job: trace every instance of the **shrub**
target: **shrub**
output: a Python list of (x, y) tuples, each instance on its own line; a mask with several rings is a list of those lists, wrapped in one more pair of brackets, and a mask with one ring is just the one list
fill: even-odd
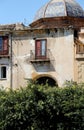
[(69, 87), (67, 86), (63, 88), (59, 88), (53, 87), (53, 88), (47, 85), (43, 86), (44, 85), (39, 85), (30, 83), (26, 88), (15, 91), (11, 91), (7, 92), (3, 91), (0, 91), (0, 129), (3, 130), (12, 130), (10, 129), (17, 130), (61, 130), (83, 130), (84, 126), (84, 88), (82, 84), (81, 86), (76, 84), (75, 84)]

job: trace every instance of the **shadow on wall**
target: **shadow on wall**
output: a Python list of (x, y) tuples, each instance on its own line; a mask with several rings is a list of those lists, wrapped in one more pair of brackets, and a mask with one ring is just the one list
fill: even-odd
[(43, 76), (45, 77), (41, 77), (36, 80), (36, 83), (42, 85), (46, 85), (47, 84), (52, 87), (57, 86), (58, 86), (57, 82), (52, 78), (51, 78), (47, 76)]
[(34, 69), (38, 72), (46, 72), (55, 71), (55, 69), (53, 65), (54, 64), (48, 63), (42, 63), (38, 62), (40, 63), (33, 63)]

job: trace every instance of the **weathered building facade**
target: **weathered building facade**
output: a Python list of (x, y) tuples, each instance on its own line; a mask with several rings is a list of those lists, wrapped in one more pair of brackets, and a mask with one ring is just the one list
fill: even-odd
[(71, 80), (75, 81), (79, 83), (84, 81), (84, 27), (84, 12), (83, 10), (77, 2), (73, 0), (51, 0), (41, 8), (40, 9), (37, 13), (34, 20), (28, 27), (21, 24), (0, 25), (0, 86), (2, 86), (5, 88), (11, 88), (15, 89), (20, 87), (22, 86), (26, 86), (28, 81), (31, 80), (38, 81), (38, 83), (43, 83), (47, 81), (50, 85), (54, 86), (55, 85), (62, 86), (65, 82), (66, 80), (70, 81)]

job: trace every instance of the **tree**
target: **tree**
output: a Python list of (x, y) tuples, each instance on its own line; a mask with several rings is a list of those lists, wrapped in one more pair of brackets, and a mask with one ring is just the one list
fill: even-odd
[(7, 92), (2, 90), (0, 92), (0, 129), (3, 130), (12, 130), (10, 129), (17, 130), (15, 129), (22, 130), (46, 130), (44, 129), (50, 130), (54, 129), (59, 130), (83, 130), (84, 126), (84, 89), (83, 85), (72, 84), (72, 86), (70, 85), (63, 88), (51, 87), (46, 84), (45, 86), (41, 85), (34, 84), (30, 83), (28, 86), (23, 89), (21, 88), (20, 90), (12, 91)]

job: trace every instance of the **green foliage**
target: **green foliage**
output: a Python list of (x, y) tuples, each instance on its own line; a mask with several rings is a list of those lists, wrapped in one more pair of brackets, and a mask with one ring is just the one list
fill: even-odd
[(14, 91), (5, 92), (4, 90), (0, 90), (0, 130), (12, 130), (10, 129), (17, 130), (83, 130), (84, 128), (84, 89), (83, 84), (80, 85), (71, 83), (66, 85), (66, 87), (62, 88), (51, 87), (46, 84), (45, 86), (31, 83), (25, 88), (21, 88), (20, 90)]

